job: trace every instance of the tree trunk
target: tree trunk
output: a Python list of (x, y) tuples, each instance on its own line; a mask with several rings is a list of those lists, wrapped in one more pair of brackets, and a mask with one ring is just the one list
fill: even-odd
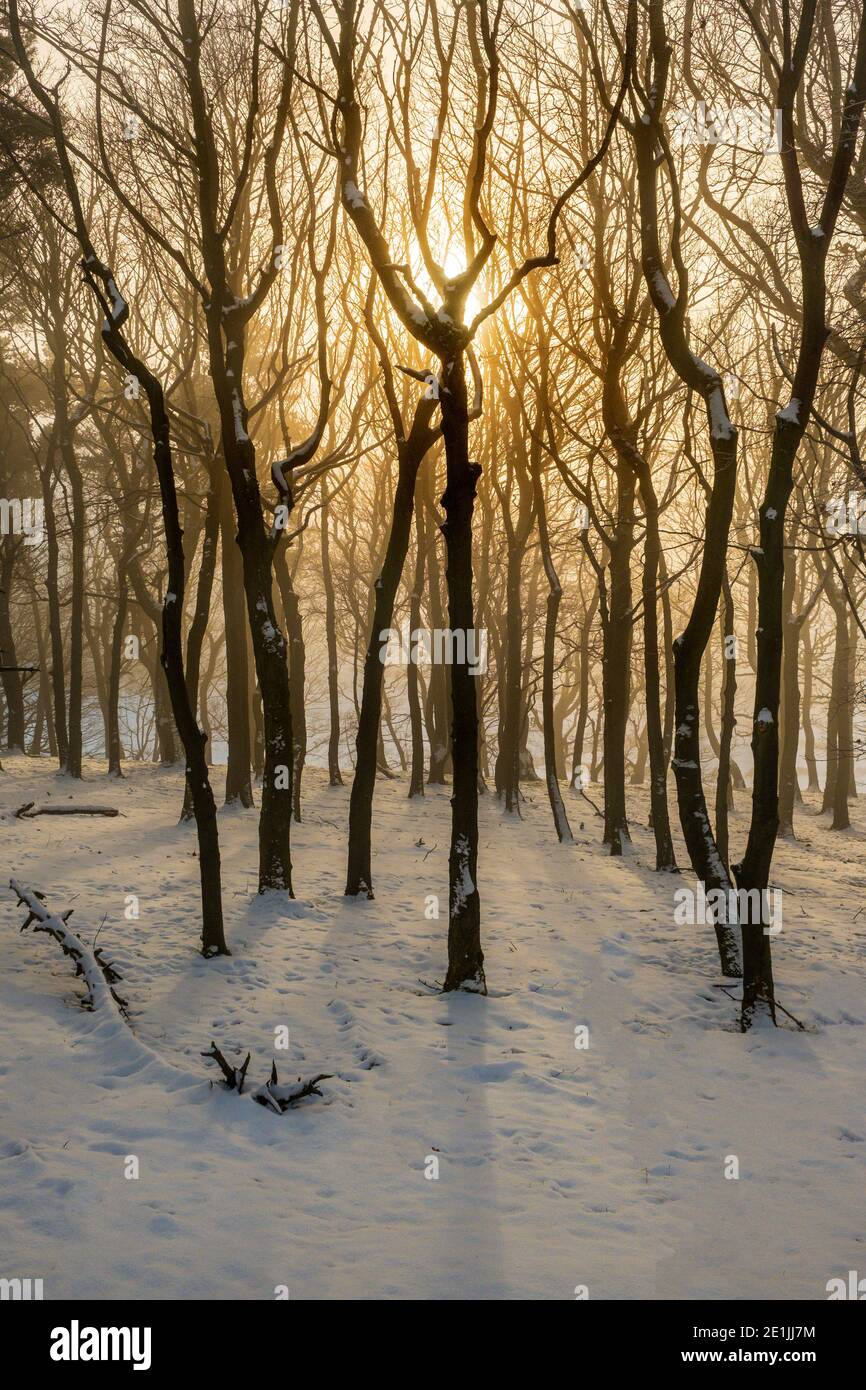
[(610, 593), (601, 595), (603, 643), (602, 677), (604, 718), (603, 741), (604, 771), (604, 841), (613, 856), (621, 855), (623, 840), (629, 839), (625, 792), (625, 741), (630, 700), (630, 674), (632, 631), (633, 627), (630, 564), (634, 525), (634, 474), (621, 458), (617, 463), (617, 492), (616, 513), (608, 567)]
[[(430, 673), (425, 710), (429, 746), (428, 785), (445, 785), (449, 762), (448, 678), (446, 666), (433, 663)], [(445, 626), (440, 584), (438, 553), (436, 545), (430, 544), (427, 548), (427, 583), (428, 609), (432, 628), (441, 630)], [(423, 475), (425, 503), (431, 516), (436, 517), (432, 495), (435, 484), (435, 472), (432, 468)]]
[(70, 484), (71, 506), (71, 606), (69, 626), (70, 641), (69, 646), (68, 753), (67, 774), (80, 779), (82, 775), (83, 635), (85, 570), (85, 531), (83, 479), (77, 460), (68, 426), (61, 437), (61, 451)]
[[(478, 825), (478, 720), (476, 679), (465, 659), (451, 666), (453, 787), (449, 879), (448, 968), (444, 990), (466, 989), (486, 993), (480, 930), (480, 900), (477, 883)], [(457, 350), (442, 361), (441, 382), (442, 431), (446, 458), (446, 488), (440, 501), (447, 517), (442, 526), (446, 541), (449, 629), (463, 634), (468, 647), (470, 633), (474, 634), (472, 560), (472, 517), (480, 465), (468, 459), (468, 414), (464, 353)]]
[(292, 725), (294, 745), (293, 792), (293, 816), (296, 823), (301, 823), (301, 788), (307, 748), (307, 732), (305, 698), (306, 649), (299, 600), (293, 583), (284, 541), (275, 550), (274, 567), (284, 612), (289, 648), (289, 660)]
[[(392, 625), (395, 602), (409, 546), (418, 470), (435, 436), (428, 426), (435, 402), (423, 402), (419, 403), (408, 438), (397, 442), (398, 474), (393, 498), (391, 521), (382, 568), (372, 588), (373, 612), (364, 665), (361, 703), (356, 738), (356, 763), (350, 799), (346, 895), (353, 896), (363, 893), (373, 898), (371, 854), (372, 811), (381, 725), (385, 643)], [(423, 572), (423, 546), (419, 533), (409, 639), (420, 621), (420, 579)], [(413, 765), (410, 795), (417, 794), (418, 766), (423, 764), (423, 746), (419, 747), (418, 709), (413, 726)], [(417, 707), (417, 671), (410, 653), (409, 680), (414, 682), (414, 699)]]
[(247, 809), (254, 805), (251, 775), (251, 729), (247, 694), (249, 681), (247, 623), (244, 595), (243, 565), (236, 539), (236, 527), (228, 478), (222, 477), (219, 483), (222, 597), (225, 641), (227, 736), (227, 762), (224, 800), (226, 805), (239, 804)]
[(580, 662), (578, 708), (572, 756), (571, 782), (574, 787), (579, 778), (582, 784), (585, 779), (581, 770), (584, 766), (583, 757), (586, 726), (589, 714), (589, 644), (592, 625), (599, 603), (598, 590), (594, 588), (590, 602), (586, 610), (581, 632), (579, 651)]
[(728, 812), (731, 801), (731, 749), (733, 734), (736, 723), (735, 710), (736, 684), (736, 641), (734, 629), (735, 617), (732, 588), (726, 572), (722, 584), (724, 604), (721, 616), (722, 640), (722, 667), (721, 722), (715, 808), (716, 840), (719, 854), (726, 869), (729, 870), (729, 835)]
[(807, 770), (809, 791), (820, 791), (820, 784), (815, 747), (815, 736), (812, 722), (813, 664), (813, 655), (811, 629), (811, 623), (807, 620), (804, 633), (803, 652), (802, 718), (804, 733), (805, 748), (804, 753)]
[(177, 13), (182, 39), (198, 176), (198, 222), (208, 290), (205, 300), (209, 372), (219, 415), (223, 456), (231, 483), (243, 569), (243, 584), (263, 714), (264, 759), (259, 827), (259, 893), (275, 890), (293, 894), (290, 845), (294, 754), (286, 640), (277, 620), (273, 596), (273, 555), (277, 539), (266, 531), (248, 411), (244, 394), (246, 339), (250, 308), (231, 285), (226, 256), (226, 240), (220, 228), (219, 175), (210, 106), (202, 77), (202, 35), (194, 0), (178, 0)]
[(560, 843), (573, 843), (573, 837), (560, 788), (557, 761), (557, 743), (554, 716), (554, 687), (555, 655), (558, 615), (562, 597), (562, 589), (552, 557), (539, 453), (540, 446), (534, 437), (531, 456), (535, 511), (538, 527), (542, 559), (549, 589), (546, 608), (543, 657), (542, 698), (542, 718), (546, 783), (555, 829)]
[(650, 768), (650, 798), (651, 820), (655, 840), (657, 872), (678, 872), (671, 834), (667, 790), (669, 748), (666, 744), (662, 720), (660, 686), (657, 588), (661, 554), (661, 546), (658, 523), (658, 505), (648, 466), (644, 465), (639, 474), (639, 483), (646, 527), (642, 584), (644, 643), (644, 667), (646, 714), (646, 734)]
[(11, 669), (18, 664), (13, 626), (10, 616), (10, 604), (14, 567), (19, 544), (8, 540), (2, 549), (2, 562), (0, 566), (0, 666), (2, 670), (2, 685), (7, 707), (7, 721), (5, 746), (11, 750), (25, 752), (24, 674)]
[(122, 548), (116, 565), (117, 604), (111, 638), (107, 700), (107, 720), (106, 733), (108, 768), (108, 776), (123, 777), (121, 762), (123, 754), (121, 744), (119, 721), (119, 699), (124, 633), (128, 608), (127, 555)]
[[(39, 670), (40, 703), (47, 731), (49, 756), (57, 757), (56, 733), (52, 713), (51, 686), (48, 665), (46, 643), (37, 600), (34, 594), (32, 601), (32, 606)], [(41, 752), (41, 740), (37, 751)]]
[(51, 476), (54, 449), (49, 451), (49, 459), (41, 473), (47, 555), (46, 560), (46, 589), (48, 605), (51, 658), (51, 683), (53, 702), (53, 723), (58, 763), (61, 770), (66, 770), (69, 754), (65, 684), (65, 667), (59, 581), (59, 548)]
[(851, 700), (848, 607), (845, 593), (832, 581), (827, 587), (835, 618), (835, 644), (832, 674), (831, 700), (833, 705), (833, 720), (835, 743), (832, 778), (828, 769), (828, 787), (831, 783), (833, 817), (831, 830), (844, 830), (850, 827), (848, 804), (849, 778), (853, 752), (849, 734), (849, 708)]
[(504, 661), (502, 680), (502, 714), (497, 754), (494, 766), (494, 783), (497, 794), (503, 797), (506, 813), (516, 813), (519, 808), (519, 789), (520, 771), (519, 760), (522, 708), (522, 621), (521, 588), (523, 549), (512, 532), (507, 556)]
[[(328, 760), (329, 785), (333, 787), (344, 785), (339, 764), (340, 728), (336, 616), (333, 581), (330, 564), (330, 512), (328, 498), (323, 484), (323, 503), (321, 511), (321, 556), (325, 602), (325, 615), (329, 716)], [(374, 624), (374, 637), (377, 632)]]
[[(219, 482), (216, 467), (213, 463), (209, 471), (210, 484), (207, 498), (195, 606), (189, 628), (186, 651), (186, 682), (194, 715), (199, 716), (199, 695), (202, 648), (210, 617), (211, 603), (220, 533)], [(194, 815), (191, 790), (187, 779), (181, 815), (182, 820), (192, 819)], [(207, 741), (204, 748), (207, 756)]]
[(798, 789), (797, 772), (797, 757), (799, 741), (799, 718), (800, 700), (799, 677), (799, 641), (801, 625), (796, 613), (796, 568), (793, 562), (786, 567), (783, 584), (783, 642), (781, 700), (781, 751), (779, 771), (779, 835), (794, 839), (794, 808)]
[[(410, 661), (407, 666), (407, 695), (410, 717), (412, 755), (409, 794), (410, 798), (424, 795), (424, 752), (422, 707), (419, 689), (419, 676), (417, 664)], [(410, 612), (409, 621), (410, 633), (419, 629), (421, 620), (421, 594), (423, 583), (425, 537), (423, 523), (423, 509), (416, 494), (414, 505), (416, 545), (416, 557), (413, 584), (410, 599)]]

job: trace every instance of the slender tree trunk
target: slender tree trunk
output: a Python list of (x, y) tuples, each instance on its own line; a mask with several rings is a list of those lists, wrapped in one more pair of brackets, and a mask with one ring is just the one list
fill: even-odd
[(29, 749), (29, 756), (40, 757), (42, 753), (43, 742), (46, 723), (46, 706), (43, 692), (40, 688), (37, 698), (34, 727)]
[(185, 565), (171, 450), (169, 421), (161, 387), (152, 377), (146, 384), (150, 408), (156, 467), (160, 484), (168, 560), (168, 588), (163, 605), (161, 662), (165, 671), (176, 725), (184, 748), (188, 780), (191, 786), (199, 849), (202, 907), (202, 947), (204, 955), (229, 954), (224, 935), (221, 894), (221, 868), (216, 809), (205, 753), (205, 737), (198, 726), (187, 685), (183, 659), (182, 624)]
[(299, 824), (302, 818), (301, 791), (307, 748), (307, 732), (305, 695), (306, 649), (299, 600), (289, 568), (285, 544), (280, 542), (274, 556), (275, 572), (284, 612), (289, 648), (290, 689), (292, 704), (292, 725), (294, 744), (293, 798), (293, 818)]
[(586, 780), (580, 770), (584, 767), (583, 758), (586, 727), (589, 714), (589, 644), (593, 620), (598, 609), (599, 595), (596, 587), (586, 611), (580, 637), (579, 658), (580, 663), (579, 680), (578, 709), (573, 746), (571, 780), (573, 787), (580, 778), (581, 784)]
[(598, 707), (592, 721), (593, 727), (593, 736), (591, 750), (590, 783), (598, 783), (601, 768), (599, 761), (599, 748), (602, 719), (602, 712)]
[[(447, 668), (440, 664), (432, 664), (430, 673), (425, 711), (428, 735), (429, 757), (427, 785), (445, 785), (449, 762), (449, 746), (448, 687)], [(439, 564), (437, 547), (431, 544), (427, 548), (427, 582), (428, 610), (433, 628), (442, 630), (445, 626), (440, 584)], [(435, 472), (432, 468), (423, 475), (424, 487), (424, 499), (431, 516), (435, 516), (432, 494), (435, 484)]]
[[(448, 968), (444, 990), (466, 989), (487, 993), (480, 935), (480, 900), (477, 883), (478, 828), (478, 730), (477, 681), (465, 659), (451, 666), (453, 788), (449, 880)], [(442, 526), (446, 542), (449, 628), (468, 639), (474, 630), (472, 560), (472, 517), (480, 466), (468, 458), (468, 414), (464, 352), (455, 350), (452, 356), (442, 361), (441, 384), (442, 431), (446, 458), (446, 488), (441, 500), (447, 518)]]
[(667, 790), (669, 748), (666, 744), (662, 721), (659, 662), (658, 603), (657, 591), (661, 554), (658, 520), (658, 505), (648, 466), (644, 465), (639, 474), (639, 483), (645, 518), (644, 562), (642, 584), (644, 643), (644, 670), (646, 713), (646, 734), (650, 768), (650, 805), (656, 852), (656, 872), (678, 872), (671, 834)]
[(53, 702), (53, 723), (58, 762), (62, 772), (66, 769), (69, 755), (62, 617), (60, 603), (59, 564), (59, 547), (51, 479), (52, 459), (56, 451), (52, 448), (48, 462), (41, 474), (44, 508), (44, 520), (47, 552), (46, 559), (46, 589), (48, 605), (51, 658), (51, 683)]
[(754, 765), (751, 821), (746, 851), (742, 862), (734, 867), (738, 887), (750, 893), (756, 889), (761, 899), (761, 911), (757, 914), (750, 909), (742, 925), (744, 976), (742, 1019), (746, 1029), (759, 999), (767, 1003), (775, 1020), (775, 1001), (770, 944), (764, 899), (779, 825), (778, 803), (779, 709), (783, 636), (784, 523), (793, 481), (793, 464), (803, 431), (798, 423), (777, 415), (767, 487), (760, 511), (760, 546), (753, 553), (758, 572), (757, 666), (752, 746)]
[(797, 772), (797, 757), (799, 741), (799, 717), (800, 701), (799, 678), (799, 641), (801, 625), (796, 613), (796, 566), (792, 563), (786, 567), (783, 583), (783, 656), (780, 715), (782, 731), (779, 773), (779, 835), (794, 839), (794, 808), (798, 789)]
[[(705, 517), (703, 551), (692, 610), (685, 628), (674, 644), (675, 744), (673, 763), (681, 825), (692, 868), (707, 890), (729, 891), (731, 884), (713, 839), (701, 773), (699, 682), (702, 659), (713, 629), (726, 564), (728, 539), (736, 487), (737, 432), (729, 420), (721, 377), (691, 351), (686, 321), (687, 299), (682, 287), (675, 297), (668, 282), (659, 236), (660, 220), (658, 181), (661, 110), (665, 101), (670, 51), (665, 31), (664, 11), (658, 7), (651, 10), (649, 29), (653, 76), (649, 96), (637, 97), (643, 110), (631, 128), (638, 172), (642, 269), (655, 312), (659, 335), (670, 364), (687, 388), (700, 392), (706, 411), (707, 430), (714, 468)], [(730, 923), (716, 920), (715, 929), (722, 971), (732, 977), (740, 972), (737, 935)], [(679, 255), (678, 239), (673, 250)]]
[(634, 474), (621, 458), (617, 464), (617, 495), (615, 529), (610, 545), (609, 574), (609, 594), (602, 594), (603, 661), (602, 669), (604, 720), (603, 732), (605, 813), (604, 840), (613, 856), (621, 855), (623, 840), (629, 840), (625, 792), (625, 744), (630, 696), (631, 643), (633, 626), (630, 563), (634, 525)]
[(109, 738), (108, 685), (107, 667), (110, 663), (111, 638), (113, 622), (109, 620), (107, 605), (103, 609), (101, 615), (101, 625), (104, 631), (99, 631), (100, 617), (98, 606), (94, 605), (96, 609), (96, 618), (92, 616), (90, 605), (85, 598), (83, 614), (86, 643), (91, 657), (97, 698), (103, 722), (104, 748), (107, 759)]
[(121, 549), (116, 566), (117, 603), (111, 637), (107, 700), (107, 720), (106, 733), (108, 768), (108, 775), (120, 778), (123, 774), (121, 765), (123, 753), (121, 745), (119, 718), (119, 702), (124, 633), (128, 608), (127, 557), (125, 550)]
[(48, 740), (49, 756), (57, 757), (56, 731), (52, 715), (52, 703), (50, 678), (48, 668), (47, 649), (37, 600), (34, 595), (32, 602), (33, 616), (37, 647), (37, 656), (39, 668), (40, 702), (44, 716)]
[(502, 693), (503, 697), (502, 717), (497, 755), (494, 767), (494, 780), (497, 793), (504, 799), (506, 813), (516, 813), (519, 808), (519, 789), (520, 771), (519, 760), (522, 707), (522, 632), (523, 622), (521, 596), (522, 563), (524, 550), (513, 534), (508, 548), (506, 582), (504, 664)]
[(154, 707), (154, 714), (156, 738), (156, 757), (162, 766), (167, 767), (174, 766), (177, 761), (177, 752), (175, 740), (175, 722), (172, 709), (170, 691), (167, 686), (160, 654), (156, 653), (147, 663), (151, 679)]
[(635, 752), (635, 759), (629, 782), (630, 786), (643, 786), (645, 778), (648, 755), (648, 736), (645, 724), (639, 734)]
[(330, 786), (342, 786), (343, 782), (339, 764), (340, 728), (337, 639), (336, 634), (336, 613), (333, 580), (330, 564), (330, 507), (323, 485), (323, 503), (321, 511), (321, 555), (325, 601), (325, 613), (329, 714), (328, 767)]
[(558, 615), (562, 597), (562, 588), (554, 563), (551, 549), (543, 484), (541, 473), (540, 446), (534, 439), (531, 458), (535, 513), (538, 527), (542, 559), (549, 590), (547, 599), (544, 638), (542, 690), (542, 717), (546, 784), (555, 828), (560, 843), (573, 843), (573, 837), (560, 788), (557, 760), (557, 743), (554, 716), (554, 673)]
[(757, 572), (753, 565), (748, 571), (747, 648), (748, 661), (753, 673), (757, 671), (757, 654), (756, 637), (757, 615)]
[(71, 506), (71, 608), (70, 616), (68, 730), (69, 745), (67, 771), (74, 778), (82, 777), (83, 638), (85, 567), (85, 532), (83, 479), (76, 456), (68, 426), (61, 438), (61, 451), (70, 484)]
[(804, 631), (803, 650), (803, 672), (802, 713), (805, 747), (804, 753), (807, 770), (809, 791), (820, 791), (820, 784), (815, 747), (815, 738), (812, 719), (813, 677), (813, 654), (811, 628), (811, 623), (807, 620)]
[(7, 539), (0, 552), (2, 559), (0, 566), (0, 665), (2, 669), (2, 685), (7, 707), (6, 748), (25, 752), (25, 730), (24, 679), (23, 674), (12, 669), (18, 664), (13, 625), (10, 616), (10, 605), (14, 567), (19, 545)]
[[(848, 612), (849, 635), (848, 639), (849, 661), (847, 687), (847, 709), (846, 732), (848, 755), (848, 797), (853, 800), (857, 798), (855, 753), (854, 713), (855, 709), (854, 693), (856, 688), (857, 656), (857, 649), (859, 630), (855, 613)], [(852, 571), (849, 566), (849, 589)]]
[(719, 761), (716, 788), (715, 814), (716, 838), (719, 854), (725, 867), (729, 870), (729, 834), (728, 813), (731, 800), (731, 746), (735, 726), (736, 662), (735, 614), (731, 584), (727, 572), (723, 578), (723, 607), (721, 616), (722, 656), (721, 724), (719, 744)]
[[(198, 716), (201, 657), (205, 634), (209, 623), (220, 531), (219, 483), (216, 465), (212, 464), (210, 471), (210, 485), (207, 498), (195, 605), (188, 633), (186, 652), (186, 678), (190, 702), (194, 715)], [(187, 778), (181, 817), (182, 821), (192, 819), (194, 815), (191, 789)], [(204, 747), (207, 755), (207, 740)]]
[(833, 810), (832, 830), (844, 830), (850, 827), (848, 804), (849, 770), (853, 752), (849, 739), (849, 709), (850, 695), (849, 672), (849, 633), (847, 600), (841, 589), (831, 582), (827, 587), (835, 618), (835, 643), (831, 690), (834, 754), (831, 774), (828, 760), (828, 789), (830, 793), (828, 808)]
[(244, 593), (243, 565), (236, 539), (236, 529), (229, 482), (225, 476), (219, 483), (222, 596), (225, 642), (226, 682), (225, 694), (227, 718), (227, 762), (224, 800), (226, 805), (239, 804), (247, 809), (254, 805), (251, 774), (251, 731), (247, 692), (249, 683), (247, 621)]
[[(364, 664), (362, 694), (356, 741), (356, 763), (350, 799), (346, 896), (373, 895), (371, 852), (373, 798), (381, 727), (385, 645), (393, 620), (395, 602), (409, 547), (418, 470), (435, 437), (429, 429), (434, 403), (420, 403), (407, 439), (397, 442), (398, 474), (393, 498), (391, 521), (382, 567), (372, 588), (373, 611)], [(418, 586), (423, 564), (423, 545), (419, 534), (410, 634), (415, 631), (420, 620), (420, 595)], [(418, 772), (418, 736), (413, 725), (413, 788)], [(417, 672), (410, 655), (409, 679), (415, 681), (415, 699), (417, 704)]]
[[(409, 792), (409, 798), (424, 795), (424, 750), (422, 704), (419, 689), (419, 674), (417, 664), (410, 661), (407, 666), (407, 696), (410, 718), (412, 757)], [(423, 584), (425, 539), (423, 525), (423, 509), (416, 493), (414, 507), (416, 546), (416, 557), (413, 584), (410, 599), (410, 613), (409, 620), (410, 634), (420, 629), (421, 617), (421, 593)]]
[(292, 895), (292, 871), (290, 847), (294, 753), (286, 641), (278, 623), (273, 596), (273, 554), (277, 540), (266, 530), (247, 405), (244, 395), (246, 340), (250, 310), (230, 282), (224, 235), (220, 229), (219, 177), (213, 127), (202, 75), (202, 37), (195, 0), (178, 0), (177, 13), (182, 38), (198, 178), (198, 220), (208, 291), (205, 307), (209, 371), (219, 415), (223, 455), (231, 483), (243, 569), (243, 582), (257, 677), (263, 708), (264, 759), (259, 827), (259, 892), (284, 891)]

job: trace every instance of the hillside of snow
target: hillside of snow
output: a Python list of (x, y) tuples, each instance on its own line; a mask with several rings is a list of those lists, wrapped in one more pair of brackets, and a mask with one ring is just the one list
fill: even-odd
[[(0, 1217), (5, 1276), (43, 1278), (46, 1298), (272, 1299), (287, 1288), (290, 1298), (571, 1298), (583, 1286), (591, 1299), (825, 1298), (828, 1279), (866, 1268), (866, 805), (853, 802), (851, 831), (832, 834), (811, 798), (798, 811), (798, 842), (779, 842), (772, 881), (784, 894), (783, 929), (773, 942), (778, 999), (800, 1021), (738, 1033), (736, 1000), (721, 985), (712, 929), (674, 924), (673, 892), (693, 878), (655, 875), (644, 793), (630, 788), (634, 843), (624, 860), (607, 858), (592, 808), (568, 794), (575, 845), (557, 845), (542, 783), (528, 787), (522, 819), (506, 816), (492, 795), (482, 797), (479, 880), (489, 996), (441, 995), (447, 927), (448, 788), (436, 788), (408, 807), (403, 780), (376, 786), (373, 902), (343, 899), (348, 788), (330, 789), (321, 770), (305, 772), (304, 822), (292, 830), (296, 900), (255, 898), (257, 810), (220, 812), (229, 959), (200, 958), (194, 829), (177, 826), (182, 787), (179, 773), (134, 764), (117, 784), (93, 761), (80, 785), (58, 776), (50, 763), (10, 756), (0, 777), (3, 969), (0, 973)], [(95, 939), (120, 972), (134, 1035), (161, 1059), (145, 1065), (142, 1051), (79, 1007), (83, 988), (50, 937), (18, 930), (25, 916), (7, 887), (10, 876), (39, 891), (88, 943)], [(279, 1116), (224, 1090), (216, 1064), (202, 1057), (212, 1040), (234, 1061), (251, 1051), (250, 1084), (265, 1082), (274, 1057), (281, 1082), (331, 1072), (322, 1093)], [(17, 806), (50, 800), (119, 806), (122, 816), (14, 818)], [(746, 799), (739, 793), (731, 844), (741, 847)], [(289, 1048), (274, 1045), (288, 1027)]]

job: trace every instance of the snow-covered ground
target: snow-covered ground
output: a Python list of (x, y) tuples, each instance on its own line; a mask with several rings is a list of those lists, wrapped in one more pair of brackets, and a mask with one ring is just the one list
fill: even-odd
[[(375, 846), (376, 901), (350, 904), (342, 897), (348, 789), (328, 789), (321, 771), (306, 772), (305, 822), (293, 831), (297, 901), (254, 898), (257, 812), (221, 812), (225, 908), (232, 958), (206, 962), (199, 956), (194, 832), (176, 825), (182, 785), (178, 774), (135, 765), (117, 785), (93, 762), (79, 787), (33, 759), (7, 758), (1, 778), (0, 1012), (0, 1276), (43, 1278), (45, 1298), (271, 1298), (285, 1285), (293, 1298), (572, 1298), (585, 1285), (590, 1298), (825, 1298), (827, 1279), (866, 1269), (866, 805), (853, 804), (854, 830), (833, 835), (811, 805), (799, 813), (800, 842), (779, 844), (774, 883), (784, 890), (783, 929), (774, 944), (779, 1001), (808, 1026), (736, 1032), (736, 1003), (720, 988), (712, 929), (674, 925), (673, 890), (690, 880), (652, 874), (651, 834), (636, 827), (633, 853), (619, 862), (604, 856), (597, 822), (586, 802), (568, 801), (577, 844), (557, 846), (542, 785), (531, 789), (522, 821), (505, 817), (493, 797), (483, 797), (480, 878), (489, 998), (435, 992), (445, 968), (448, 789), (409, 805), (402, 781), (377, 786)], [(135, 1034), (188, 1077), (142, 1064), (134, 1049), (78, 1007), (82, 989), (51, 938), (17, 931), (24, 915), (5, 888), (10, 875), (45, 893), (50, 909), (75, 908), (70, 924), (120, 968)], [(217, 1087), (218, 1069), (199, 1055), (211, 1044), (252, 1054), (250, 1081), (264, 1082), (275, 1055), (281, 1081), (332, 1071), (322, 1094), (281, 1117)], [(13, 818), (17, 805), (50, 798), (117, 804), (124, 818)], [(289, 1027), (289, 1053), (273, 1048), (279, 1027)], [(439, 894), (444, 915), (430, 920), (429, 894)], [(589, 1048), (575, 1049), (578, 1026), (589, 1027)], [(125, 917), (130, 894), (139, 898), (139, 920)], [(631, 804), (645, 822), (643, 792)], [(134, 1154), (141, 1176), (126, 1178)]]

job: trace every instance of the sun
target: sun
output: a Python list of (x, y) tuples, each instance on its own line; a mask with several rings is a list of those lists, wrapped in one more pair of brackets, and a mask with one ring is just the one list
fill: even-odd
[[(423, 293), (430, 298), (435, 298), (436, 290), (425, 266), (420, 247), (414, 242), (411, 255), (411, 263), (412, 277)], [(449, 245), (439, 262), (448, 279), (453, 279), (460, 275), (465, 268), (465, 261), (459, 252)], [(467, 298), (464, 313), (464, 322), (471, 323), (482, 307), (482, 300), (474, 289)]]
[[(448, 278), (453, 280), (465, 270), (465, 262), (456, 251), (449, 247), (446, 252), (443, 263), (443, 267)], [(467, 298), (464, 313), (465, 321), (470, 324), (474, 319), (482, 306), (477, 293), (473, 289)]]

